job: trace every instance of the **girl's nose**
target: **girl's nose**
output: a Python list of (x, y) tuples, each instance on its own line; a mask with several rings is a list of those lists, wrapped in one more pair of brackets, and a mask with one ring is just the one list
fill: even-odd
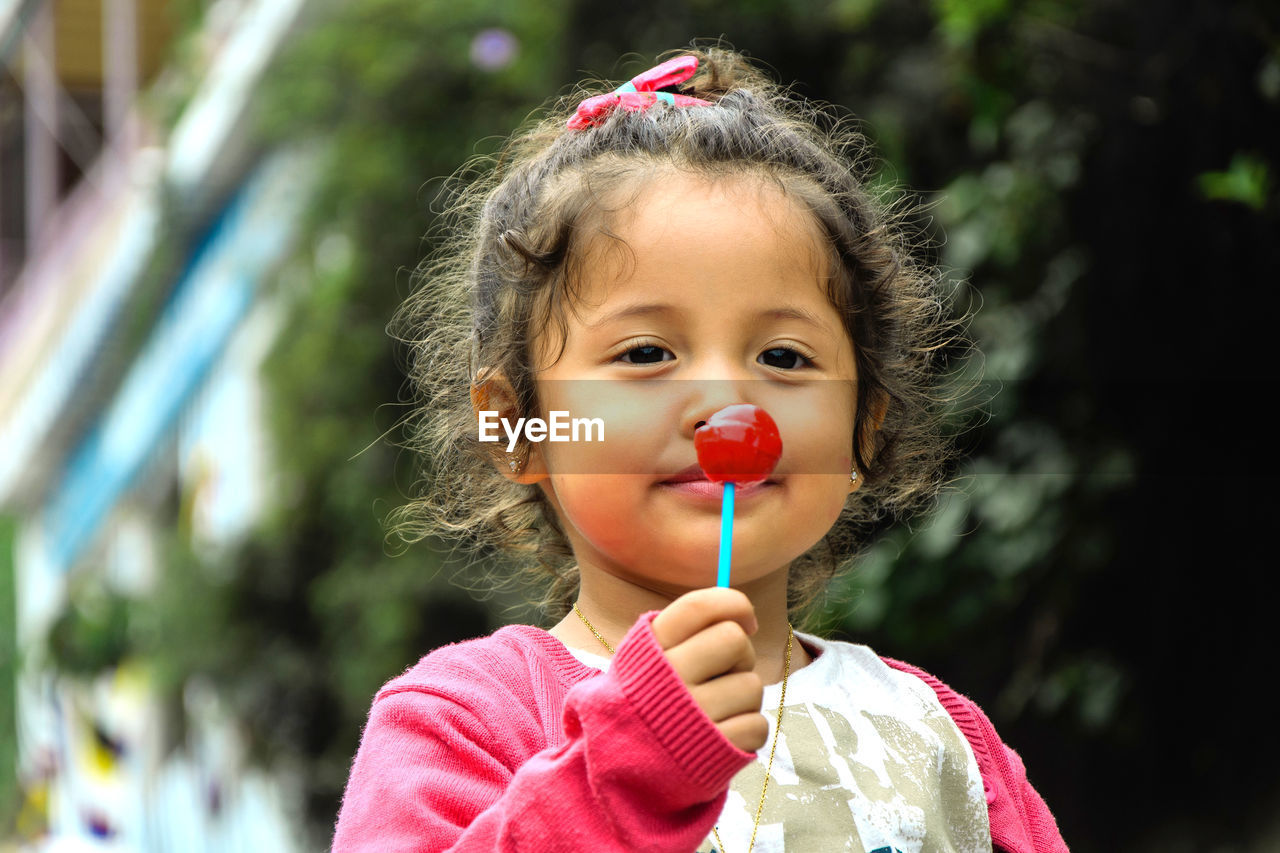
[(731, 405), (755, 402), (752, 398), (752, 387), (759, 382), (750, 363), (743, 360), (738, 342), (716, 344), (721, 339), (708, 335), (712, 340), (704, 341), (704, 347), (698, 352), (682, 375), (685, 410), (681, 425), (683, 433), (691, 439), (694, 431), (705, 423), (716, 412)]
[(749, 390), (751, 385), (750, 381), (723, 379), (714, 380), (695, 380), (689, 381), (686, 391), (688, 395), (685, 405), (685, 413), (682, 419), (682, 431), (686, 437), (691, 439), (695, 430), (704, 425), (715, 412), (735, 404), (753, 402)]

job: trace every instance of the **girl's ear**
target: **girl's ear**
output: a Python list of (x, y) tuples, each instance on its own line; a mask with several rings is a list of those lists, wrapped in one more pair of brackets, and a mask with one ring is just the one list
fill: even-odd
[(493, 443), (492, 463), (501, 474), (514, 482), (531, 485), (548, 478), (540, 445), (520, 437), (511, 453), (506, 451), (510, 438), (507, 428), (514, 430), (521, 417), (514, 388), (504, 375), (490, 368), (482, 368), (470, 388), (470, 395), (478, 438), (481, 434), (483, 413), (489, 435), (493, 435), (496, 426), (497, 441)]
[[(871, 428), (862, 432), (862, 457), (871, 460), (875, 458), (879, 444), (878, 433), (882, 427), (887, 413), (889, 402), (888, 396), (882, 391), (877, 391), (872, 397), (868, 405), (867, 418), (867, 425)], [(862, 486), (865, 478), (865, 472), (851, 472), (849, 492), (852, 493)]]
[(886, 417), (889, 404), (888, 394), (882, 390), (877, 390), (872, 396), (869, 405), (869, 411), (868, 413), (873, 433), (880, 431)]

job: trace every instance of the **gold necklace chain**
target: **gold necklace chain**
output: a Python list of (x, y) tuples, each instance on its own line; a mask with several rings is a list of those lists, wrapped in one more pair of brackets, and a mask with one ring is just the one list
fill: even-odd
[[(792, 626), (788, 623), (788, 635), (784, 663), (784, 676), (782, 682), (781, 694), (775, 724), (775, 729), (760, 798), (755, 815), (752, 833), (747, 853), (753, 850), (765, 800), (778, 740), (781, 732), (782, 718), (790, 669), (794, 632)], [(579, 608), (575, 601), (573, 608), (576, 614), (595, 637), (611, 655), (615, 653), (614, 649), (595, 628)], [(716, 826), (712, 830), (720, 853), (727, 853)]]

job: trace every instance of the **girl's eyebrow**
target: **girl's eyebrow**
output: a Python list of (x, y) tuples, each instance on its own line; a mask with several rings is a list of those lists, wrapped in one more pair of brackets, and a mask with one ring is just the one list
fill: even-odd
[[(674, 305), (663, 303), (639, 303), (621, 307), (610, 312), (588, 324), (589, 328), (596, 328), (618, 321), (640, 316), (659, 315), (667, 315), (678, 312)], [(757, 316), (764, 319), (778, 320), (793, 319), (819, 329), (827, 329), (826, 324), (812, 312), (796, 306), (786, 306), (760, 311)]]
[(597, 328), (617, 321), (639, 316), (672, 314), (676, 311), (674, 306), (664, 303), (639, 303), (622, 307), (610, 312), (588, 324), (589, 328)]
[(759, 316), (769, 319), (794, 319), (820, 329), (826, 329), (827, 325), (815, 314), (805, 309), (794, 306), (787, 306), (760, 312)]

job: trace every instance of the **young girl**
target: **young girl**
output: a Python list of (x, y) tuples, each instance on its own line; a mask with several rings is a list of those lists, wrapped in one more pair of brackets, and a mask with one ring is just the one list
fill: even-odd
[[(935, 494), (946, 447), (939, 435), (935, 353), (956, 338), (934, 274), (913, 262), (895, 222), (858, 178), (859, 137), (778, 88), (731, 52), (712, 50), (672, 58), (613, 93), (573, 99), (512, 142), (488, 180), (464, 191), (454, 222), (465, 250), (435, 262), (402, 313), (417, 351), (412, 376), (423, 402), (419, 444), (427, 453), (433, 487), (406, 514), (418, 533), (460, 534), (550, 578), (550, 603), (565, 617), (549, 630), (521, 625), (435, 651), (378, 692), (350, 776), (334, 840), (334, 851), (899, 851), (1066, 851), (1051, 815), (979, 708), (927, 674), (854, 645), (794, 632), (790, 617), (810, 603), (853, 548), (852, 531), (887, 512), (902, 512)], [(737, 488), (731, 589), (715, 588), (722, 490), (698, 468), (693, 435), (717, 410), (752, 403), (774, 416), (783, 440), (783, 456), (766, 481)], [(557, 414), (602, 427), (577, 434), (519, 427), (534, 418), (554, 424)]]

